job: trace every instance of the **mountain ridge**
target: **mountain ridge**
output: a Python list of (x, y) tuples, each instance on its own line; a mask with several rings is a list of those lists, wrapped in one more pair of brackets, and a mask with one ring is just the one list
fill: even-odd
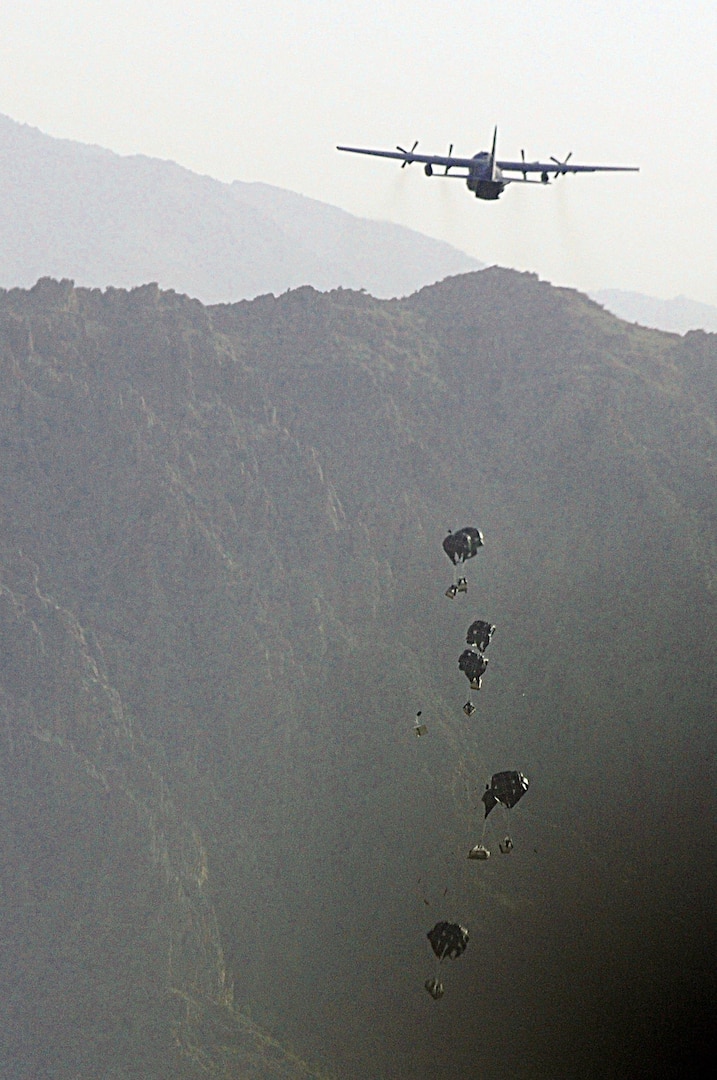
[(104, 148), (52, 138), (35, 129), (0, 116), (0, 224), (5, 240), (0, 257), (0, 285), (29, 287), (42, 277), (71, 278), (86, 287), (131, 287), (152, 281), (208, 302), (230, 302), (268, 292), (282, 292), (310, 281), (319, 288), (363, 287), (379, 296), (404, 294), (445, 275), (480, 267), (480, 263), (447, 244), (391, 223), (368, 221), (300, 195), (259, 184), (225, 183), (170, 162), (139, 155), (124, 157)]
[[(91, 291), (51, 280), (0, 294), (0, 423), (2, 434), (0, 553), (0, 826), (13, 854), (13, 890), (2, 897), (3, 923), (23, 931), (2, 954), (0, 1008), (13, 1074), (28, 1080), (50, 1059), (60, 1080), (104, 1073), (108, 1062), (149, 1077), (255, 1075), (302, 1076), (302, 1061), (318, 1062), (346, 1077), (480, 1077), (496, 1063), (520, 1079), (574, 1077), (576, 1065), (597, 1077), (670, 1075), (711, 1053), (714, 838), (717, 347), (711, 334), (668, 335), (627, 325), (581, 294), (512, 271), (492, 269), (448, 279), (399, 301), (310, 287), (214, 308), (155, 286)], [(510, 821), (516, 850), (506, 859), (496, 849), (504, 822), (488, 822), (489, 862), (478, 867), (464, 857), (483, 827), (476, 808), (486, 778), (503, 767), (524, 770), (532, 785)], [(425, 932), (443, 917), (465, 922), (472, 932), (468, 952), (445, 972), (446, 998), (436, 1005), (422, 987), (434, 968)], [(469, 689), (456, 661), (475, 615), (497, 624), (487, 672), (470, 722), (460, 710)], [(446, 530), (476, 522), (487, 542), (469, 566), (466, 602), (443, 596), (453, 572), (440, 547)], [(37, 982), (58, 949), (62, 959), (38, 995)], [(429, 729), (421, 740), (412, 733), (418, 708)], [(73, 1031), (56, 1003), (72, 1001)]]
[[(389, 222), (369, 221), (305, 196), (263, 182), (222, 182), (165, 160), (140, 154), (124, 156), (99, 146), (54, 137), (0, 115), (0, 224), (5, 240), (0, 256), (0, 286), (29, 288), (44, 276), (73, 279), (82, 287), (132, 287), (154, 281), (164, 288), (197, 297), (206, 304), (232, 302), (266, 293), (279, 294), (307, 283), (321, 290), (339, 287), (365, 289), (378, 298), (404, 296), (445, 277), (481, 268), (484, 264), (443, 242)], [(679, 334), (698, 328), (717, 332), (717, 310), (679, 296), (669, 302), (613, 288), (589, 294), (620, 318)]]

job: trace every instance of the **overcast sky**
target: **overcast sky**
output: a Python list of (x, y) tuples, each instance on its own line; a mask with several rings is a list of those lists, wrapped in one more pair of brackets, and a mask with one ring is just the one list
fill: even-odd
[[(716, 243), (717, 239), (717, 6), (713, 0), (385, 0), (243, 3), (237, 0), (36, 0), (0, 6), (0, 112), (52, 135), (98, 144), (123, 154), (140, 153), (165, 158), (223, 180), (261, 180), (334, 204), (361, 216), (393, 220), (452, 243), (486, 262), (530, 270), (555, 283), (590, 290), (613, 286), (667, 298), (680, 294), (717, 305)], [(401, 170), (397, 163), (337, 153), (336, 143), (384, 148), (418, 143), (423, 152), (468, 155), (490, 146), (494, 124), (498, 124), (498, 157), (572, 155), (576, 163), (640, 165), (640, 174), (564, 177), (548, 188), (508, 187), (498, 203), (478, 202), (460, 182), (426, 178), (420, 165)]]

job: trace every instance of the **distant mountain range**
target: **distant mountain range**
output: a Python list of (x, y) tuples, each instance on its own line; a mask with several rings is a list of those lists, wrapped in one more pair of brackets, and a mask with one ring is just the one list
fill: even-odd
[(123, 157), (103, 148), (52, 137), (0, 115), (0, 287), (31, 286), (42, 276), (69, 278), (84, 286), (132, 286), (152, 282), (210, 303), (237, 301), (310, 283), (321, 291), (341, 287), (367, 290), (376, 297), (401, 296), (450, 275), (481, 268), (483, 264), (450, 245), (395, 224), (361, 219), (330, 205), (262, 183), (226, 183), (194, 173), (174, 163), (142, 156)]
[[(41, 277), (69, 278), (82, 287), (131, 287), (151, 282), (212, 304), (281, 293), (305, 284), (324, 291), (338, 287), (364, 289), (377, 298), (400, 297), (452, 275), (483, 268), (484, 264), (452, 246), (396, 224), (359, 218), (331, 205), (265, 183), (225, 183), (166, 161), (139, 155), (124, 157), (106, 149), (50, 136), (0, 114), (0, 287), (30, 287)], [(609, 288), (589, 295), (623, 320), (681, 334), (696, 328), (717, 332), (717, 308), (681, 297), (669, 301)]]
[(700, 329), (717, 333), (717, 307), (698, 302), (683, 296), (679, 296), (670, 300), (664, 300), (629, 291), (614, 289), (608, 289), (588, 294), (591, 298), (622, 319), (645, 326), (682, 334), (694, 329)]

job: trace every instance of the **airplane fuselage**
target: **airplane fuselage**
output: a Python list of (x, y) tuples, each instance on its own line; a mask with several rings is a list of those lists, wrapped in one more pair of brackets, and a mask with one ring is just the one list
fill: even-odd
[(477, 198), (488, 200), (497, 200), (504, 190), (506, 185), (502, 177), (502, 173), (500, 169), (495, 163), (492, 155), (487, 152), (480, 152), (471, 159), (474, 163), (470, 168), (466, 182), (468, 189), (474, 193)]

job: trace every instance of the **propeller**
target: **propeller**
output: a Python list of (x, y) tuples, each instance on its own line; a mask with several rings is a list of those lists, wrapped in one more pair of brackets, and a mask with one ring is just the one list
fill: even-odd
[[(407, 151), (403, 148), (397, 145), (396, 149), (405, 154), (413, 154), (418, 144), (418, 140), (416, 140), (413, 145), (410, 151)], [(402, 168), (411, 163), (409, 160), (404, 160), (401, 165), (401, 169)]]
[(549, 159), (554, 162), (558, 167), (554, 174), (554, 178), (557, 178), (558, 175), (564, 175), (564, 168), (572, 156), (572, 151), (567, 156), (564, 161), (560, 161), (552, 155)]
[[(450, 144), (447, 156), (451, 157), (453, 149), (454, 144)], [(448, 171), (451, 166), (450, 165), (446, 165), (444, 175), (448, 175)]]
[[(524, 149), (521, 149), (521, 158), (524, 165), (525, 163), (525, 154)], [(527, 181), (527, 173), (524, 169), (523, 172), (523, 179)]]

